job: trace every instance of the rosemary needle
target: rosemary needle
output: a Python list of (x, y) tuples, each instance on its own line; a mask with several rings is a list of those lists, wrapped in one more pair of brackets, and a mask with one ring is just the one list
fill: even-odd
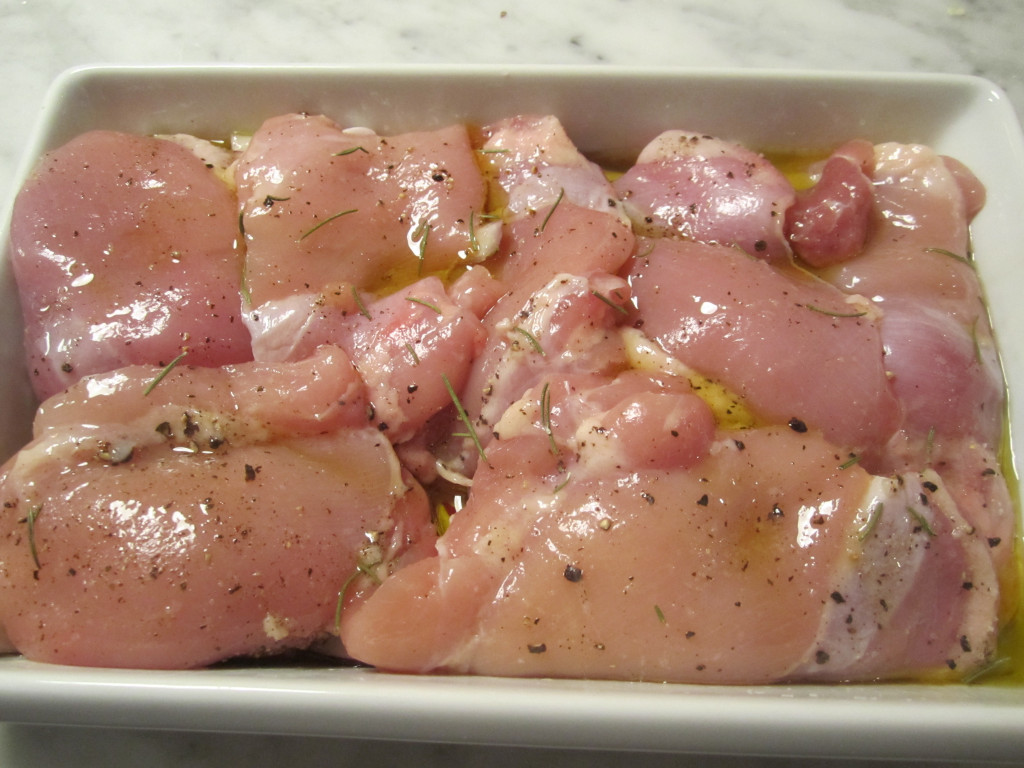
[(37, 570), (41, 567), (35, 540), (35, 522), (41, 510), (40, 506), (34, 506), (28, 510), (26, 518), (28, 529), (28, 542), (31, 555)]
[(938, 247), (926, 247), (924, 252), (934, 253), (946, 256), (960, 262), (972, 267), (973, 269), (973, 263), (969, 258), (962, 256), (947, 249)]
[(372, 319), (372, 317), (359, 294), (355, 286), (353, 284), (351, 291), (360, 313), (361, 314), (368, 319)]
[(549, 221), (555, 210), (561, 202), (564, 196), (565, 191), (563, 186), (560, 191), (556, 199), (544, 219), (540, 228), (540, 232), (544, 231)]
[(803, 305), (806, 308), (810, 310), (830, 317), (841, 318), (855, 318), (867, 316), (867, 311), (858, 311), (847, 313), (824, 309), (812, 304), (808, 303)]
[(442, 374), (442, 378), (449, 395), (463, 424), (467, 427), (467, 433), (465, 436), (470, 438), (473, 442), (481, 458), (489, 464), (482, 445), (469, 416), (458, 397), (446, 374)]
[(439, 315), (443, 315), (442, 310), (434, 304), (423, 299), (418, 298), (409, 296), (411, 297), (406, 297), (408, 301), (416, 303), (428, 308), (432, 310)]
[(545, 353), (536, 337), (526, 329), (520, 326), (516, 326), (512, 329), (526, 337), (530, 344), (537, 353), (543, 356)]
[(422, 276), (423, 266), (425, 261), (428, 242), (432, 227), (428, 222), (424, 219), (412, 234), (413, 241), (417, 243), (418, 274)]
[(592, 290), (591, 294), (609, 306), (616, 311), (622, 314), (628, 314), (628, 310), (623, 306), (614, 302), (606, 296), (596, 290)]
[(545, 382), (541, 395), (541, 415), (542, 427), (549, 439), (551, 453), (557, 456), (560, 452), (556, 443), (551, 424), (550, 387), (549, 383)]
[(861, 542), (865, 540), (874, 532), (884, 509), (883, 503), (879, 500), (875, 500), (868, 512), (869, 517), (865, 525), (859, 533), (858, 538)]
[(302, 234), (299, 238), (300, 242), (314, 233), (322, 227), (339, 218), (351, 214), (356, 213), (358, 209), (349, 209), (334, 214), (324, 219)]
[(142, 394), (147, 397), (155, 388), (171, 371), (187, 354), (187, 350), (184, 350), (160, 371), (150, 383)]

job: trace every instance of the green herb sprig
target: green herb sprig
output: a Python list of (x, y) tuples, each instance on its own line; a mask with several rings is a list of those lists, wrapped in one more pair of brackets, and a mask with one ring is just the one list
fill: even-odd
[(868, 314), (866, 310), (851, 312), (841, 312), (825, 309), (812, 304), (809, 303), (801, 305), (807, 309), (830, 317), (841, 318), (857, 318), (866, 316)]
[(407, 301), (419, 304), (433, 311), (443, 317), (443, 312), (439, 307), (432, 303), (420, 298), (409, 296), (411, 297), (407, 297)]
[(591, 294), (617, 312), (624, 315), (628, 314), (628, 310), (622, 305), (614, 303), (610, 298), (595, 290), (591, 290)]
[(930, 253), (934, 253), (949, 257), (966, 265), (974, 269), (974, 263), (971, 259), (944, 248), (936, 247), (926, 247), (923, 251)]
[(28, 511), (26, 518), (28, 533), (28, 541), (30, 553), (36, 568), (38, 570), (41, 566), (39, 559), (35, 536), (35, 523), (41, 511), (41, 506), (33, 506)]
[(550, 444), (551, 454), (558, 455), (560, 451), (555, 440), (551, 424), (550, 384), (546, 381), (542, 389), (540, 402), (541, 408), (541, 419), (542, 427), (548, 437)]
[(474, 444), (480, 457), (487, 463), (489, 463), (478, 435), (467, 412), (466, 411), (446, 374), (442, 374), (443, 381), (460, 419), (467, 428), (467, 433), (460, 435), (470, 438)]
[(546, 355), (544, 351), (536, 337), (526, 329), (516, 325), (513, 330), (519, 333), (525, 337), (535, 351), (542, 356)]
[(356, 213), (359, 209), (348, 209), (334, 214), (322, 220), (305, 232), (299, 237), (299, 242), (304, 240), (326, 225), (342, 217)]
[(554, 212), (561, 202), (564, 196), (565, 190), (561, 188), (555, 201), (549, 210), (542, 223), (540, 228), (540, 232), (544, 232), (545, 229)]
[(372, 317), (359, 294), (354, 284), (351, 289), (352, 295), (355, 301), (361, 315), (372, 320)]
[(878, 524), (884, 509), (884, 505), (880, 500), (875, 500), (868, 512), (868, 519), (865, 525), (859, 533), (858, 537), (859, 541), (864, 541), (873, 533)]
[(154, 378), (143, 392), (143, 396), (148, 396), (156, 387), (187, 355), (187, 350), (184, 350), (167, 364)]

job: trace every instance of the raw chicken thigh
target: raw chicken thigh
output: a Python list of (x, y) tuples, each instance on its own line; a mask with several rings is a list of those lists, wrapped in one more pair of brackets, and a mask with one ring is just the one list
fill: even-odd
[(786, 426), (717, 433), (708, 407), (687, 387), (638, 378), (550, 383), (547, 405), (533, 389), (495, 429), (501, 435), (478, 470), (468, 503), (439, 544), (439, 554), (400, 572), (343, 622), (343, 639), (355, 657), (395, 671), (590, 677), (717, 683), (756, 683), (812, 679), (868, 679), (974, 667), (994, 648), (997, 587), (985, 541), (971, 535), (948, 495), (935, 488), (932, 475), (873, 478), (857, 465), (845, 466), (833, 446), (816, 433), (798, 433)]
[[(11, 259), (22, 300), (29, 370), (37, 396), (43, 400), (85, 376), (132, 364), (166, 365), (185, 349), (192, 365), (216, 366), (252, 360), (249, 335), (242, 321), (239, 299), (243, 253), (239, 241), (237, 204), (233, 191), (208, 165), (213, 163), (171, 139), (142, 137), (109, 131), (96, 131), (82, 135), (47, 155), (19, 193), (14, 210), (11, 232)], [(195, 151), (216, 151), (210, 145), (193, 141)]]
[[(42, 403), (32, 442), (0, 470), (0, 621), (15, 648), (31, 659), (90, 665), (194, 667), (233, 657), (312, 647), (391, 671), (739, 684), (969, 678), (997, 659), (999, 634), (1017, 608), (1016, 515), (1003, 465), (1005, 395), (995, 345), (969, 252), (968, 224), (984, 202), (984, 188), (968, 169), (922, 146), (849, 141), (810, 169), (811, 186), (798, 189), (769, 159), (723, 138), (678, 129), (658, 134), (621, 176), (607, 174), (580, 152), (556, 116), (536, 115), (387, 136), (314, 115), (271, 117), (237, 155), (185, 137), (145, 146), (182, 159), (208, 154), (195, 188), (216, 191), (216, 242), (231, 268), (202, 306), (231, 308), (229, 324), (255, 362), (194, 358), (220, 331), (171, 330), (157, 358), (120, 358)], [(64, 333), (45, 297), (84, 280), (73, 257), (50, 258), (42, 233), (81, 234), (73, 219), (50, 223), (32, 185), (19, 201), (20, 263), (31, 350)], [(49, 364), (46, 387), (55, 392), (76, 378)], [(186, 343), (189, 355), (169, 372), (160, 370)], [(173, 217), (152, 225), (161, 232), (178, 228)]]
[(0, 542), (0, 618), (14, 647), (31, 659), (77, 665), (158, 668), (198, 667), (229, 658), (307, 647), (333, 634), (341, 594), (351, 606), (399, 565), (433, 551), (434, 530), (424, 492), (401, 468), (387, 440), (365, 418), (365, 390), (342, 351), (325, 347), (304, 362), (284, 365), (247, 364), (219, 369), (177, 367), (152, 387), (160, 369), (135, 367), (86, 378), (65, 393), (45, 402), (36, 418), (36, 438), (0, 471), (4, 532)]
[[(1015, 582), (1007, 561), (1014, 514), (997, 459), (1002, 391), (986, 322), (938, 288), (938, 295), (915, 286), (903, 305), (851, 279), (847, 284), (788, 260), (781, 222), (794, 201), (763, 159), (747, 159), (742, 191), (756, 215), (739, 222), (721, 214), (736, 195), (730, 166), (741, 154), (722, 142), (660, 137), (616, 184), (643, 233), (615, 291), (629, 311), (604, 329), (605, 339), (619, 330), (621, 357), (609, 356), (607, 341), (578, 350), (572, 371), (526, 376), (502, 361), (485, 389), (484, 410), (497, 390), (516, 382), (522, 396), (483, 422), (490, 433), (464, 506), (438, 544), (438, 554), (404, 570), (343, 620), (342, 636), (353, 655), (388, 670), (720, 683), (877, 680), (901, 678), (962, 679), (993, 659), (1001, 623), (1014, 609)], [(811, 259), (842, 274), (858, 274), (861, 258), (885, 280), (880, 250), (905, 263), (917, 260), (883, 223), (921, 209), (915, 200), (902, 211), (893, 200), (915, 197), (904, 180), (886, 183), (889, 155), (920, 150), (852, 144), (840, 150), (792, 220), (804, 222), (804, 254), (837, 242), (838, 259)], [(964, 254), (974, 179), (964, 172), (936, 193), (951, 203), (936, 221), (947, 237), (917, 236)], [(966, 314), (977, 324), (980, 346), (976, 360), (955, 343), (917, 383), (915, 361), (939, 347), (933, 330)], [(689, 176), (690, 148), (713, 147), (711, 167)], [(652, 217), (636, 219), (645, 196), (682, 205)], [(956, 296), (977, 296), (976, 278), (952, 259), (962, 280)], [(954, 453), (942, 425), (956, 423), (959, 436)], [(906, 306), (926, 319), (908, 333)], [(834, 203), (839, 215), (827, 221), (814, 209)], [(528, 330), (542, 340), (552, 331), (541, 322)], [(700, 189), (680, 190), (684, 179), (701, 180)], [(523, 310), (546, 306), (536, 293)], [(515, 314), (531, 324), (545, 315)]]
[(784, 175), (762, 156), (742, 146), (710, 136), (671, 129), (658, 136), (641, 152), (634, 166), (615, 182), (615, 188), (624, 202), (630, 217), (642, 233), (676, 233), (699, 242), (738, 246), (749, 254), (772, 260), (787, 257), (792, 251), (785, 234), (785, 213), (795, 200), (795, 191)]
[(456, 125), (437, 131), (383, 137), (366, 130), (346, 131), (323, 116), (286, 115), (268, 120), (255, 134), (237, 163), (236, 176), (246, 242), (246, 291), (252, 307), (300, 293), (317, 292), (347, 283), (369, 292), (409, 283), (418, 277), (449, 271), (470, 248), (471, 215), (483, 211), (485, 188), (465, 126)]
[(487, 255), (473, 223), (485, 205), (485, 185), (465, 126), (457, 125), (435, 131), (383, 137), (366, 130), (344, 130), (325, 117), (286, 115), (264, 122), (238, 160), (236, 170), (242, 221), (246, 236), (246, 323), (252, 333), (256, 360), (301, 360), (320, 344), (337, 344), (347, 351), (369, 388), (376, 422), (395, 444), (409, 440), (440, 410), (451, 403), (441, 376), (460, 389), (485, 338), (477, 316), (450, 301), (441, 279), (458, 265)]

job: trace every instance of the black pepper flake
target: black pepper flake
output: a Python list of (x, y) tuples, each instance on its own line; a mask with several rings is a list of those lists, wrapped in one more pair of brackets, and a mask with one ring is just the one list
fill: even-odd
[(73, 370), (73, 366), (69, 363), (66, 362), (61, 365), (61, 370), (65, 373), (71, 373)]
[(946, 664), (950, 670), (955, 670), (957, 667), (955, 660), (951, 659), (947, 659)]
[(974, 587), (973, 582), (967, 581), (962, 584), (962, 588), (965, 590), (972, 590)]
[(575, 583), (581, 581), (583, 575), (581, 568), (571, 564), (565, 567), (564, 572), (564, 578), (568, 581)]
[(536, 654), (545, 653), (547, 649), (544, 643), (538, 644), (528, 644), (527, 647), (528, 651), (532, 654)]
[(933, 482), (929, 481), (925, 481), (921, 483), (925, 489), (933, 493), (938, 490), (938, 486)]
[(708, 506), (709, 502), (709, 498), (708, 494), (704, 494), (699, 500), (698, 498), (697, 504), (701, 506)]
[(798, 418), (794, 417), (789, 420), (788, 425), (792, 430), (798, 433), (806, 433), (808, 428), (805, 422)]
[(745, 444), (743, 441), (739, 440), (734, 440), (734, 443), (737, 449), (737, 450), (742, 451), (745, 449)]
[(250, 482), (256, 479), (257, 470), (253, 466), (249, 464), (245, 464), (244, 470), (246, 482)]
[(778, 519), (784, 517), (784, 512), (777, 503), (772, 505), (772, 509), (769, 515), (769, 519)]
[(827, 663), (831, 659), (828, 653), (822, 650), (818, 650), (815, 654), (815, 660), (817, 664), (822, 665)]
[(655, 504), (655, 498), (650, 494), (646, 492), (642, 492), (641, 497), (650, 504)]
[(966, 653), (971, 653), (971, 646), (968, 639), (965, 635), (960, 637), (960, 645), (962, 649)]
[(378, 423), (377, 427), (380, 432), (384, 432), (388, 430), (389, 428), (388, 424), (385, 422), (381, 422), (379, 423)]
[(407, 388), (407, 392), (411, 394), (412, 393), (416, 392), (418, 389), (418, 385), (414, 384), (409, 384)]
[(764, 240), (757, 240), (754, 244), (755, 251), (759, 252), (763, 252), (767, 250), (767, 242)]
[(833, 601), (838, 604), (845, 603), (845, 599), (841, 593), (837, 591), (833, 591), (830, 596)]
[(989, 546), (993, 548), (997, 546), (1001, 543), (1001, 537), (991, 537), (987, 539), (987, 541)]

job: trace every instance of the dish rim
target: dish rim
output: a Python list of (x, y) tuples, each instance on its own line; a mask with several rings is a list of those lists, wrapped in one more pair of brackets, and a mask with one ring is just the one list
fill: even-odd
[[(21, 722), (278, 733), (533, 746), (746, 754), (951, 759), (1016, 759), (1024, 749), (1024, 688), (913, 685), (829, 686), (689, 686), (596, 681), (394, 676), (356, 668), (339, 669), (335, 678), (324, 681), (321, 667), (228, 667), (186, 672), (82, 669), (36, 664), (17, 657), (0, 658), (0, 719)], [(82, 90), (128, 82), (170, 83), (199, 78), (235, 81), (338, 78), (473, 81), (595, 83), (664, 80), (678, 83), (780, 85), (786, 88), (921, 89), (952, 94), (970, 107), (987, 104), (1000, 119), (992, 128), (1000, 144), (1012, 150), (1014, 168), (1024, 173), (1024, 143), (1017, 118), (1001, 88), (980, 76), (917, 73), (586, 66), (320, 65), (203, 64), (199, 65), (87, 65), (66, 70), (51, 84), (14, 182), (18, 187), (55, 134), (55, 123)], [(1013, 365), (1024, 385), (1024, 361), (1014, 354)], [(4, 244), (10, 217), (8, 209), (0, 226)], [(5, 259), (0, 265), (0, 281), (7, 279)], [(0, 317), (0, 327), (10, 320), (10, 312)]]

